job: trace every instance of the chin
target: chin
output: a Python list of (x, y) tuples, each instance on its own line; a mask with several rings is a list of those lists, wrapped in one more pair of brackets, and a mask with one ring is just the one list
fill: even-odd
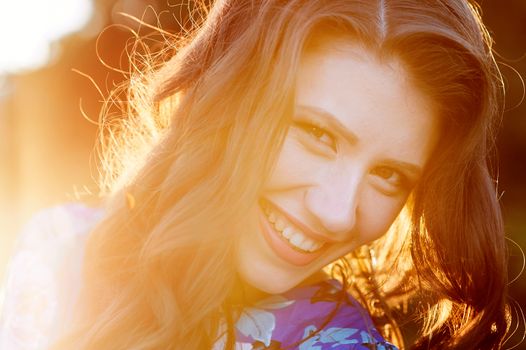
[(275, 261), (270, 261), (261, 257), (261, 252), (255, 251), (245, 251), (238, 256), (238, 274), (246, 286), (253, 290), (259, 291), (266, 294), (281, 294), (293, 288), (304, 280), (308, 276), (305, 271), (296, 271), (284, 270), (282, 266)]
[(284, 293), (288, 291), (293, 288), (301, 282), (301, 280), (277, 278), (273, 276), (266, 276), (263, 279), (261, 275), (253, 274), (248, 274), (240, 273), (241, 277), (246, 285), (250, 287), (250, 289), (254, 289), (265, 294), (275, 295)]

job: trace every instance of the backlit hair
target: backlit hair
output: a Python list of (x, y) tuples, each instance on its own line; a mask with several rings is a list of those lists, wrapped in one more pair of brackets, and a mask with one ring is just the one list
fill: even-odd
[[(334, 271), (367, 306), (384, 335), (402, 346), (393, 310), (411, 297), (420, 297), (422, 330), (411, 349), (499, 349), (508, 327), (506, 308), (507, 278), (506, 253), (503, 223), (488, 162), (502, 108), (502, 81), (492, 54), (492, 42), (473, 3), (457, 0), (217, 0), (205, 19), (183, 38), (167, 40), (168, 51), (175, 54), (153, 70), (146, 66), (130, 78), (126, 116), (104, 134), (103, 148), (108, 214), (89, 237), (85, 261), (85, 281), (76, 331), (63, 341), (63, 349), (210, 349), (226, 324), (227, 348), (233, 350), (237, 279), (234, 258), (236, 237), (232, 237), (232, 223), (239, 222), (254, 203), (279, 154), (294, 108), (296, 74), (303, 51), (329, 48), (332, 38), (363, 46), (380, 60), (400, 62), (415, 86), (431, 99), (441, 120), (440, 140), (404, 211), (406, 222), (401, 215), (387, 236), (371, 245), (377, 257), (366, 257), (356, 252), (336, 263)], [(369, 300), (379, 301), (375, 306), (368, 305)]]

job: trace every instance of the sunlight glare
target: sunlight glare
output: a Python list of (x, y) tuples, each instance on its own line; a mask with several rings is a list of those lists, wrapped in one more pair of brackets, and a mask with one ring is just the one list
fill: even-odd
[(0, 57), (0, 74), (15, 73), (29, 69), (34, 69), (46, 64), (49, 60), (52, 54), (50, 47), (52, 42), (67, 34), (80, 29), (87, 23), (93, 12), (93, 5), (92, 0), (26, 0), (24, 1), (6, 1), (2, 3), (2, 11), (0, 11), (0, 45), (2, 53)]

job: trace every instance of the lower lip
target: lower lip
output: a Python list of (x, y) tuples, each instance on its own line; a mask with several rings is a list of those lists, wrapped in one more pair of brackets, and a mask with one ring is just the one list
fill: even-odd
[(296, 250), (289, 245), (289, 244), (281, 234), (275, 230), (269, 222), (266, 216), (260, 211), (260, 222), (263, 235), (266, 241), (275, 253), (279, 257), (287, 262), (297, 266), (304, 266), (310, 263), (320, 256), (323, 250), (323, 248), (315, 252), (309, 253), (303, 253)]

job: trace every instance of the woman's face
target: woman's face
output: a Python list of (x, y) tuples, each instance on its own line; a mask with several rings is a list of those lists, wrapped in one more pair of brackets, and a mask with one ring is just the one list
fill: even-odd
[(379, 62), (375, 56), (364, 49), (351, 45), (304, 54), (298, 73), (296, 92), (296, 111), (275, 168), (260, 197), (260, 201), (252, 208), (241, 237), (237, 260), (239, 275), (248, 286), (267, 293), (281, 293), (295, 286), (327, 265), (360, 246), (378, 238), (386, 232), (404, 205), (436, 142), (437, 121), (429, 101), (410, 82), (402, 66), (397, 61)]

